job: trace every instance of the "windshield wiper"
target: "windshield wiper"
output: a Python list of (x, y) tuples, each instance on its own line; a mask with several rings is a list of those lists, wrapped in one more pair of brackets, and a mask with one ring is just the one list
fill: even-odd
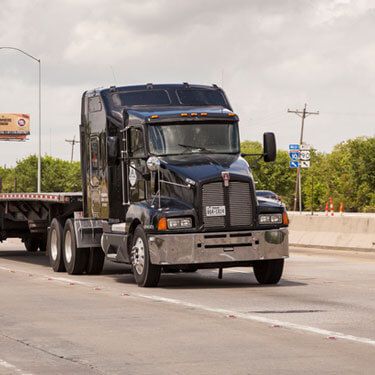
[(198, 146), (188, 145), (182, 144), (178, 144), (178, 145), (187, 149), (187, 150), (191, 150), (195, 149), (199, 151), (204, 151), (209, 153), (213, 153), (215, 152), (204, 147)]

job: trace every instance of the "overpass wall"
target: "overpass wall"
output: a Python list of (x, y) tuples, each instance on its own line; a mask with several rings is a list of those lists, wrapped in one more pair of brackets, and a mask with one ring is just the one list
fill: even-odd
[(362, 214), (349, 215), (345, 215), (328, 216), (301, 214), (293, 212), (289, 212), (290, 226), (290, 233), (289, 237), (290, 245), (294, 246), (331, 249), (342, 249), (362, 251), (375, 251), (375, 215)]

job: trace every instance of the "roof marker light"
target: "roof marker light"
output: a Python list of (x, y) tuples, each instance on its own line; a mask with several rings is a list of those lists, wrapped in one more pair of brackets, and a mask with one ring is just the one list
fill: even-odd
[(206, 116), (209, 114), (205, 112), (203, 112), (199, 114), (201, 115), (199, 116)]
[(233, 117), (237, 115), (236, 114), (232, 112), (230, 112), (227, 114), (229, 117)]
[(194, 112), (190, 114), (192, 115), (190, 116), (197, 116), (198, 114)]
[(182, 117), (186, 117), (189, 115), (186, 113), (181, 113), (180, 116)]
[(155, 119), (159, 118), (159, 115), (151, 115), (150, 117), (151, 119)]

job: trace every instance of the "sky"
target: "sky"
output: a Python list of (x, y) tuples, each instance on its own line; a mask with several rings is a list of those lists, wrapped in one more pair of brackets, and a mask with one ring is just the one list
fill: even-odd
[[(71, 146), (64, 140), (79, 136), (81, 94), (87, 89), (141, 83), (165, 83), (186, 82), (200, 84), (217, 84), (224, 88), (234, 110), (240, 117), (241, 140), (261, 141), (263, 132), (271, 131), (275, 132), (279, 149), (287, 149), (289, 143), (298, 143), (301, 119), (287, 110), (302, 110), (306, 102), (308, 111), (319, 111), (319, 115), (309, 116), (305, 123), (304, 141), (320, 151), (330, 152), (334, 145), (354, 137), (375, 135), (375, 1), (369, 0), (87, 0), (0, 0), (0, 45), (21, 48), (42, 61), (42, 153), (65, 159), (70, 159)], [(10, 166), (27, 155), (38, 152), (38, 63), (16, 51), (0, 49), (0, 113), (30, 113), (32, 130), (29, 140), (21, 143), (0, 142), (0, 165)], [(75, 151), (75, 160), (79, 160), (78, 146)]]

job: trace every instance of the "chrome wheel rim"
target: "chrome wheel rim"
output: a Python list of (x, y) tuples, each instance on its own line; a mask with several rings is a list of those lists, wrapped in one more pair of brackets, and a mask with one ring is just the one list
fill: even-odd
[(138, 237), (132, 249), (132, 263), (134, 268), (140, 276), (143, 272), (145, 264), (145, 246), (143, 241), (142, 238)]
[(55, 229), (52, 229), (51, 238), (51, 246), (50, 244), (51, 256), (54, 261), (58, 260), (57, 259), (58, 253), (58, 246), (57, 233)]
[(72, 248), (71, 239), (71, 235), (70, 231), (67, 231), (65, 237), (64, 245), (65, 251), (65, 258), (68, 263), (70, 263), (72, 258)]

